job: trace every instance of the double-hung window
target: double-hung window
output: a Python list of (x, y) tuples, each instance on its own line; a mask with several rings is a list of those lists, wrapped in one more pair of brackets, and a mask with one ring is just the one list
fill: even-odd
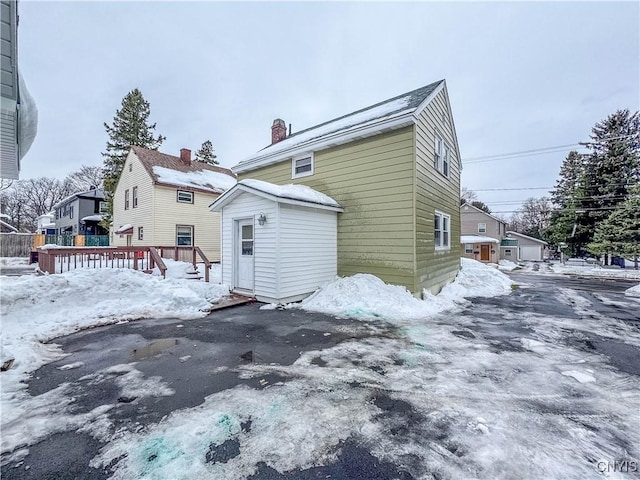
[(436, 211), (434, 217), (434, 242), (436, 250), (445, 250), (450, 249), (450, 215)]
[(177, 193), (177, 202), (180, 203), (189, 203), (193, 204), (194, 202), (194, 196), (193, 192), (187, 191), (178, 190)]
[(143, 232), (143, 227), (141, 226), (139, 227), (138, 228), (138, 240), (143, 240), (144, 235)]
[(435, 137), (434, 148), (434, 168), (448, 178), (449, 175), (451, 159), (451, 153), (450, 149), (440, 135), (436, 133)]
[(136, 208), (138, 205), (138, 187), (136, 186), (134, 186), (132, 190), (132, 203), (133, 208)]
[(486, 229), (487, 229), (486, 223), (478, 223), (478, 233), (486, 233)]
[(129, 208), (130, 203), (129, 200), (129, 189), (125, 190), (124, 208), (126, 210), (130, 209)]
[(312, 153), (299, 156), (292, 159), (292, 178), (295, 178), (313, 175), (314, 171), (314, 157)]
[(465, 243), (465, 253), (468, 254), (472, 254), (474, 250), (473, 251), (473, 246), (475, 245), (471, 244), (467, 243), (466, 245)]
[(193, 226), (189, 225), (176, 225), (176, 245), (181, 246), (193, 246)]

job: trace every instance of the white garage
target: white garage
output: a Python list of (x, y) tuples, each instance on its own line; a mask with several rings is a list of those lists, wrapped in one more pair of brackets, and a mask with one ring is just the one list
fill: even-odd
[(242, 294), (255, 296), (257, 300), (272, 303), (283, 303), (301, 300), (312, 293), (323, 284), (334, 279), (337, 274), (337, 213), (343, 211), (342, 207), (330, 197), (303, 185), (285, 185), (281, 186), (258, 180), (244, 179), (222, 195), (210, 206), (210, 210), (221, 212), (221, 254), (222, 282), (230, 286), (233, 291)]
[(542, 246), (534, 246), (528, 245), (530, 246), (519, 246), (519, 260), (525, 260), (538, 261), (542, 260)]
[(545, 250), (548, 244), (542, 240), (512, 231), (508, 231), (506, 234), (507, 239), (517, 240), (518, 254), (518, 261), (542, 261), (545, 256)]

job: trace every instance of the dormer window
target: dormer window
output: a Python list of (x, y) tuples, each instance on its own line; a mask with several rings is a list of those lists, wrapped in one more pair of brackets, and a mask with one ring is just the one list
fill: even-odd
[(296, 178), (308, 176), (313, 175), (314, 171), (314, 158), (312, 153), (299, 156), (292, 159), (292, 178)]

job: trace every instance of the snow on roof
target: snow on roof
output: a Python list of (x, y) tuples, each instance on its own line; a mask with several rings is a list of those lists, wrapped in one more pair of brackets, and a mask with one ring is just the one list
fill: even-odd
[(205, 169), (187, 172), (183, 172), (159, 166), (153, 166), (153, 172), (157, 177), (157, 182), (180, 186), (208, 190), (214, 193), (222, 193), (235, 185), (236, 181), (232, 176), (222, 173)]
[(499, 243), (499, 240), (491, 237), (476, 235), (461, 235), (461, 243)]
[(98, 214), (96, 215), (92, 215), (84, 217), (80, 220), (83, 222), (87, 221), (91, 221), (98, 222), (103, 220), (103, 216)]
[(122, 233), (128, 230), (133, 228), (134, 227), (130, 224), (125, 224), (121, 226), (116, 230), (115, 229), (115, 233), (118, 234)]
[(508, 238), (510, 235), (514, 235), (531, 240), (542, 244), (547, 245), (548, 243), (540, 239), (536, 238), (523, 234), (513, 231), (507, 231), (506, 234)]
[(91, 189), (86, 191), (78, 192), (72, 194), (56, 203), (53, 207), (54, 209), (76, 198), (82, 197), (97, 198), (104, 200), (105, 198), (104, 190), (99, 188), (94, 188), (96, 189)]
[(383, 120), (389, 120), (415, 111), (420, 105), (443, 81), (441, 80), (404, 94), (312, 127), (291, 135), (276, 143), (268, 146), (240, 162), (233, 170), (244, 171), (242, 167), (265, 155), (272, 155), (292, 148), (299, 145), (320, 139), (333, 134), (344, 134), (352, 130), (377, 123)]
[(341, 208), (339, 203), (329, 196), (311, 188), (305, 185), (296, 185), (292, 184), (282, 185), (277, 185), (264, 181), (252, 179), (240, 180), (239, 185), (243, 185), (280, 198), (285, 198)]
[[(18, 229), (6, 222), (2, 220), (0, 220), (0, 224), (5, 227), (11, 230), (12, 230), (13, 233), (17, 233), (18, 231)], [(5, 218), (10, 218), (8, 217), (2, 217)]]

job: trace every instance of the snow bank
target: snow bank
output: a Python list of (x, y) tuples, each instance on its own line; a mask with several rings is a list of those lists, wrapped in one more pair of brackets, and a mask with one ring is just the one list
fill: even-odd
[(500, 259), (498, 268), (501, 270), (508, 271), (512, 271), (517, 268), (519, 268), (519, 266), (515, 263), (511, 261), (507, 260), (501, 260)]
[(640, 284), (626, 290), (625, 293), (625, 295), (633, 297), (639, 297), (640, 299)]
[(462, 258), (462, 268), (454, 282), (445, 286), (439, 295), (435, 296), (426, 291), (423, 292), (424, 300), (417, 299), (403, 286), (389, 285), (373, 275), (365, 274), (357, 274), (351, 277), (339, 278), (322, 288), (302, 302), (298, 307), (306, 310), (327, 313), (332, 315), (365, 319), (379, 318), (390, 321), (404, 321), (424, 318), (454, 307), (462, 300), (469, 297), (488, 297), (507, 294), (511, 291), (512, 281), (502, 272), (474, 260)]
[(609, 278), (634, 279), (640, 280), (640, 270), (631, 269), (627, 268), (623, 269), (617, 268), (603, 268), (599, 266), (578, 266), (564, 265), (561, 263), (553, 263), (549, 266), (554, 273), (584, 276), (594, 277)]

